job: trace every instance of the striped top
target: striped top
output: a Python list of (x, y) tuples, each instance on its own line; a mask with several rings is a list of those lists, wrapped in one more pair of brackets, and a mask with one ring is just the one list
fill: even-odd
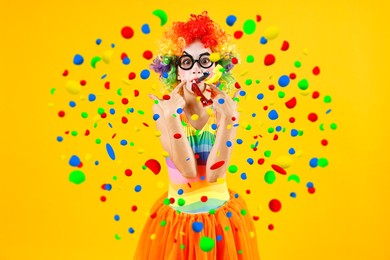
[(170, 206), (176, 210), (187, 213), (206, 213), (221, 206), (227, 202), (230, 197), (224, 176), (216, 182), (212, 183), (209, 183), (206, 178), (206, 167), (207, 159), (214, 143), (216, 135), (216, 130), (213, 129), (213, 126), (216, 122), (216, 117), (214, 113), (209, 117), (207, 122), (201, 130), (195, 129), (189, 122), (184, 113), (180, 115), (184, 129), (184, 131), (197, 160), (197, 177), (193, 179), (184, 178), (168, 156), (166, 159), (169, 177), (169, 184), (168, 197), (171, 202)]

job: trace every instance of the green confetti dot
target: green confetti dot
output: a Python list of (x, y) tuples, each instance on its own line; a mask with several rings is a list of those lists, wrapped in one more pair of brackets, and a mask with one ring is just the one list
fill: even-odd
[(326, 103), (330, 103), (332, 101), (331, 96), (328, 95), (324, 97), (324, 102)]
[(252, 84), (252, 79), (247, 79), (245, 82), (246, 85), (248, 86)]
[(264, 156), (269, 157), (271, 156), (271, 151), (270, 150), (266, 150), (264, 153)]
[(101, 143), (101, 139), (97, 138), (95, 141), (96, 144), (100, 144)]
[(243, 254), (243, 249), (242, 251), (241, 249), (236, 252), (239, 254)]
[(122, 88), (120, 88), (117, 90), (117, 94), (120, 96), (122, 96)]
[(256, 22), (254, 20), (250, 19), (249, 19), (244, 22), (243, 29), (244, 33), (248, 34), (249, 35), (254, 33), (256, 29)]
[(185, 245), (183, 244), (182, 243), (180, 247), (183, 251), (185, 249)]
[(167, 222), (165, 221), (167, 220), (163, 220), (160, 222), (160, 226), (165, 227)]
[(93, 127), (96, 128), (97, 128), (98, 125), (97, 122), (95, 122)]
[(134, 142), (130, 142), (130, 146), (134, 147), (132, 146), (134, 146)]
[(268, 133), (273, 133), (275, 129), (273, 127), (269, 127), (268, 129)]
[(113, 176), (113, 180), (116, 181), (117, 180), (117, 176)]
[(298, 133), (299, 136), (302, 136), (304, 132), (302, 131), (304, 130), (299, 130)]
[(228, 171), (231, 173), (236, 173), (238, 171), (238, 167), (235, 165), (231, 165), (228, 167)]
[(294, 65), (296, 68), (300, 68), (301, 66), (301, 62), (299, 61), (295, 61)]
[(216, 211), (215, 209), (211, 209), (210, 211), (209, 209), (209, 214), (214, 215)]
[(202, 238), (201, 236), (200, 242), (200, 246), (201, 250), (205, 252), (209, 252), (213, 249), (215, 245), (215, 241), (211, 238), (204, 236)]
[(251, 130), (252, 126), (251, 128), (251, 125), (248, 124), (245, 129), (247, 130)]
[(154, 100), (154, 103), (157, 104), (159, 103), (159, 100)]
[(56, 90), (57, 89), (53, 88), (50, 90), (50, 94), (54, 95), (54, 94)]
[(336, 123), (332, 123), (331, 122), (330, 127), (332, 130), (336, 130), (337, 128), (337, 124)]
[(71, 131), (71, 133), (72, 136), (77, 136), (78, 134), (79, 133), (75, 130)]
[(280, 98), (284, 98), (285, 96), (285, 92), (281, 91), (278, 92), (278, 97)]
[(169, 198), (165, 198), (163, 202), (165, 205), (170, 205), (170, 202)]
[(264, 180), (267, 182), (265, 183), (272, 184), (274, 183), (276, 179), (276, 175), (275, 175), (274, 171), (267, 171), (264, 177)]
[(88, 113), (86, 112), (82, 112), (81, 114), (82, 118), (88, 118)]
[(321, 131), (324, 131), (324, 124), (322, 122), (319, 127)]
[(247, 213), (248, 212), (244, 209), (241, 210), (241, 215), (245, 216)]
[(144, 164), (142, 167), (143, 170), (146, 170), (147, 168)]
[(229, 226), (225, 226), (224, 230), (225, 228), (225, 231), (229, 231), (230, 229), (230, 227)]
[(185, 204), (185, 200), (181, 198), (178, 200), (178, 205), (180, 206), (184, 206)]
[(325, 158), (321, 158), (318, 160), (318, 164), (320, 167), (324, 167), (328, 166), (328, 160)]
[(144, 115), (144, 111), (140, 110), (136, 111), (139, 113), (137, 114)]
[(107, 103), (110, 105), (114, 105), (116, 103), (113, 101), (108, 101)]
[(98, 108), (98, 114), (101, 115), (106, 111), (102, 108)]
[(74, 170), (76, 171), (72, 171), (69, 176), (69, 181), (75, 184), (80, 184), (84, 182), (86, 178), (84, 173), (83, 172), (79, 170)]
[(255, 84), (260, 84), (261, 81), (259, 80), (254, 81), (257, 83)]
[(116, 240), (120, 240), (121, 239), (119, 235), (117, 234), (115, 234), (115, 238)]
[(249, 63), (253, 63), (254, 61), (254, 56), (252, 55), (248, 55), (246, 59), (247, 62)]
[(309, 87), (309, 83), (308, 83), (307, 79), (303, 79), (298, 82), (298, 86), (301, 90), (305, 90)]

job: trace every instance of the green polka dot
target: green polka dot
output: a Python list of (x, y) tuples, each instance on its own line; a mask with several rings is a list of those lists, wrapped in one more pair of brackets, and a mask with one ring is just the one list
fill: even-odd
[(81, 114), (82, 118), (88, 118), (88, 113), (86, 112), (82, 112)]
[(244, 22), (243, 29), (244, 33), (248, 34), (249, 35), (254, 33), (256, 29), (256, 22), (254, 20), (250, 19), (249, 19)]
[(242, 251), (241, 249), (236, 252), (239, 254), (243, 254), (243, 249)]
[(256, 80), (256, 82), (255, 80), (256, 84), (260, 84), (260, 80)]
[(304, 132), (302, 131), (304, 130), (299, 130), (298, 133), (299, 136), (302, 136)]
[(185, 249), (185, 245), (183, 244), (181, 244), (180, 247), (183, 251)]
[(215, 209), (211, 209), (209, 212), (209, 214), (214, 215), (216, 211)]
[(319, 127), (321, 131), (324, 131), (324, 124), (322, 122)]
[(264, 154), (266, 157), (270, 157), (271, 155), (271, 151), (270, 150), (266, 150), (264, 153)]
[(330, 103), (332, 100), (330, 96), (328, 95), (324, 97), (324, 102), (326, 103)]
[(69, 181), (75, 184), (80, 184), (84, 182), (86, 178), (84, 173), (83, 172), (79, 170), (74, 170), (76, 171), (72, 171), (69, 176)]
[(98, 108), (98, 114), (101, 115), (106, 111), (102, 108)]
[(210, 252), (215, 246), (215, 241), (211, 238), (204, 236), (202, 238), (201, 236), (200, 243), (200, 247), (202, 251), (206, 252)]
[(144, 164), (142, 167), (143, 170), (146, 170), (147, 168)]
[(337, 128), (337, 124), (335, 123), (331, 123), (330, 127), (332, 130), (336, 130)]
[(154, 100), (154, 103), (157, 104), (160, 102), (158, 100)]
[(278, 94), (279, 99), (280, 98), (284, 98), (285, 97), (285, 93), (283, 91), (279, 91)]
[(324, 167), (328, 166), (328, 160), (325, 158), (321, 158), (318, 160), (318, 164), (320, 167)]
[(251, 130), (252, 126), (251, 128), (251, 125), (248, 124), (245, 129), (247, 130)]
[(97, 138), (95, 141), (96, 144), (100, 144), (101, 143), (101, 139)]
[(241, 215), (245, 216), (247, 213), (248, 212), (244, 209), (241, 210)]
[(252, 55), (248, 55), (246, 59), (247, 62), (249, 63), (253, 63), (254, 61), (254, 56)]
[(224, 230), (225, 228), (225, 231), (229, 231), (230, 229), (230, 227), (229, 226), (225, 226)]
[(77, 136), (78, 134), (79, 133), (75, 130), (71, 131), (71, 133), (72, 136)]
[(132, 146), (134, 146), (134, 142), (130, 142), (130, 146), (134, 147)]
[(117, 234), (115, 234), (115, 238), (116, 240), (120, 240), (120, 236)]
[(296, 68), (300, 68), (301, 66), (301, 62), (300, 61), (296, 61), (295, 60), (294, 65)]
[(235, 165), (231, 165), (228, 167), (228, 171), (231, 173), (236, 173), (238, 171), (238, 167)]
[(276, 175), (275, 175), (274, 171), (267, 171), (264, 177), (264, 180), (267, 182), (265, 183), (272, 184), (274, 183), (276, 179)]
[(272, 127), (269, 127), (268, 129), (268, 133), (272, 133), (276, 130)]
[(117, 180), (117, 176), (113, 176), (113, 180), (116, 181)]
[(165, 198), (163, 202), (165, 205), (170, 205), (170, 202), (169, 198)]
[(181, 198), (178, 200), (178, 205), (180, 206), (184, 206), (185, 204), (185, 200)]
[(167, 222), (165, 221), (167, 220), (163, 220), (160, 222), (160, 226), (165, 227)]
[(298, 82), (298, 86), (301, 90), (305, 90), (309, 87), (309, 83), (308, 83), (307, 79), (303, 79)]
[(248, 86), (252, 84), (252, 79), (247, 79), (245, 82), (246, 85)]
[(137, 114), (144, 115), (144, 111), (142, 110), (138, 110), (137, 112), (139, 113)]
[(110, 105), (114, 105), (116, 103), (113, 101), (108, 101), (107, 103)]

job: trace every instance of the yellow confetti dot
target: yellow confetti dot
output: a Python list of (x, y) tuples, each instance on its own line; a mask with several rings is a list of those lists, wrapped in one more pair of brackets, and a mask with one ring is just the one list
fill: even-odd
[(246, 71), (242, 71), (240, 74), (240, 76), (246, 76), (244, 75), (248, 74), (249, 70), (244, 70)]
[(256, 234), (252, 231), (251, 232), (250, 230), (249, 235), (252, 239), (255, 235)]
[(220, 60), (221, 58), (219, 53), (211, 53), (209, 57), (209, 58), (212, 62), (216, 62)]
[(141, 148), (140, 150), (139, 148), (137, 152), (140, 154), (142, 154), (146, 151), (145, 150)]
[(65, 86), (67, 91), (72, 94), (79, 94), (81, 90), (81, 87), (79, 83), (73, 80), (70, 80), (66, 82)]
[(207, 110), (206, 111), (209, 116), (212, 116), (213, 114), (213, 112), (211, 108), (207, 108)]
[(185, 233), (181, 231), (180, 232), (180, 233), (183, 237), (185, 234)]
[(156, 234), (152, 234), (150, 237), (151, 240), (154, 240), (156, 238)]
[(140, 130), (140, 128), (136, 127), (134, 127), (134, 131), (137, 132), (141, 131)]
[(293, 160), (288, 156), (280, 156), (276, 159), (275, 164), (283, 168), (284, 169), (285, 169), (291, 166), (293, 162)]
[(192, 116), (191, 114), (191, 118), (194, 122), (195, 121), (199, 119), (199, 115), (195, 114), (193, 114)]
[(297, 152), (296, 150), (295, 157), (301, 157), (303, 155), (303, 151), (302, 150), (298, 150)]
[(275, 26), (270, 26), (264, 30), (264, 36), (267, 40), (271, 40), (276, 38), (278, 36), (279, 32), (279, 28)]
[(163, 151), (162, 154), (164, 157), (168, 157), (169, 155), (170, 154), (166, 151)]
[(50, 103), (49, 102), (48, 107), (53, 107), (54, 105), (54, 103)]
[(197, 96), (196, 99), (197, 102), (200, 102), (201, 98), (200, 96)]
[(230, 125), (229, 123), (226, 127), (227, 130), (230, 130), (232, 127), (231, 123)]
[(113, 50), (109, 49), (110, 50), (106, 50), (103, 54), (102, 57), (103, 61), (107, 64), (110, 63), (112, 55), (113, 55)]
[(122, 82), (129, 86), (131, 85), (130, 80), (126, 79), (122, 79)]
[(160, 137), (161, 135), (161, 131), (157, 130), (156, 132), (155, 130), (155, 135), (156, 137)]
[(225, 179), (223, 178), (218, 178), (217, 181), (218, 184), (223, 184), (225, 181)]

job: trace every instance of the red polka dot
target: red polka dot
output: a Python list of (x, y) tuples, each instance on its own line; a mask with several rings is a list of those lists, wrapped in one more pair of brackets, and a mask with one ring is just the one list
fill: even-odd
[(237, 119), (234, 117), (232, 117), (232, 121), (235, 121)]
[(121, 120), (123, 124), (127, 124), (128, 123), (128, 119), (127, 118), (123, 116)]
[(132, 80), (136, 78), (136, 74), (134, 72), (130, 72), (128, 77), (131, 81)]
[(59, 111), (58, 114), (58, 116), (62, 118), (63, 117), (65, 116), (65, 112), (63, 111)]
[(308, 187), (308, 191), (310, 194), (314, 194), (315, 192), (315, 188), (313, 187), (309, 188)]
[(220, 168), (223, 164), (224, 166), (225, 161), (220, 161), (215, 163), (209, 168), (212, 170), (213, 170)]
[(253, 220), (256, 221), (260, 220), (259, 219), (259, 216), (253, 216)]
[(89, 136), (90, 132), (88, 129), (85, 131), (85, 136)]
[(130, 169), (126, 169), (125, 171), (125, 175), (129, 177), (132, 176), (132, 170)]
[(277, 172), (283, 175), (286, 175), (287, 173), (283, 168), (277, 165), (273, 164), (270, 166)]
[(268, 106), (265, 106), (264, 105), (263, 110), (266, 110), (264, 111), (268, 110)]
[(134, 90), (134, 96), (137, 97), (139, 96), (139, 91), (138, 90)]
[(100, 116), (102, 117), (100, 118), (106, 118), (107, 116), (107, 114), (106, 113), (102, 113)]
[(126, 39), (128, 39), (132, 38), (134, 34), (134, 30), (130, 27), (128, 26), (126, 26), (122, 28), (121, 33), (122, 37)]
[(207, 196), (202, 196), (201, 199), (202, 202), (207, 202), (208, 198)]
[(278, 212), (280, 211), (282, 206), (280, 201), (276, 199), (272, 199), (269, 203), (269, 209), (273, 212)]
[(168, 200), (170, 200), (170, 204), (174, 204), (175, 203), (175, 199), (172, 197)]
[(250, 189), (246, 190), (246, 194), (248, 194), (248, 195), (252, 192), (249, 190)]
[(315, 75), (319, 75), (320, 73), (320, 68), (317, 66), (313, 68), (312, 73)]
[(200, 156), (197, 152), (195, 155), (195, 159), (199, 159), (200, 157)]
[(278, 135), (276, 134), (274, 134), (273, 140), (276, 140), (274, 141), (278, 140)]
[(289, 100), (285, 102), (286, 107), (290, 109), (294, 108), (296, 106), (297, 102), (296, 98), (294, 97)]
[(315, 99), (317, 99), (320, 95), (320, 94), (318, 91), (314, 91), (312, 94), (312, 98)]
[(157, 212), (155, 212), (151, 214), (150, 217), (153, 219), (157, 217)]
[(108, 199), (104, 196), (101, 196), (100, 199), (103, 203), (104, 202)]
[(133, 205), (131, 209), (133, 212), (137, 211), (137, 206), (135, 205)]
[(150, 60), (153, 56), (152, 52), (148, 50), (147, 50), (143, 53), (143, 57), (148, 60)]
[(80, 85), (85, 86), (87, 82), (85, 81), (87, 80), (81, 80), (80, 83)]
[(158, 175), (161, 170), (161, 166), (159, 162), (157, 160), (153, 159), (150, 159), (145, 162), (145, 166), (151, 170), (155, 175)]
[(68, 70), (64, 70), (63, 74), (61, 75), (65, 77), (66, 76), (69, 74)]
[(116, 137), (116, 133), (114, 133), (112, 137), (112, 139)]
[(271, 91), (275, 89), (275, 86), (274, 85), (269, 85), (268, 87), (270, 91), (271, 89)]
[(290, 123), (294, 123), (295, 122), (295, 118), (294, 117), (290, 117), (289, 120)]
[(321, 144), (324, 146), (327, 146), (328, 145), (328, 141), (326, 139), (322, 139), (324, 140), (321, 140)]
[(265, 159), (263, 158), (259, 158), (258, 160), (258, 164), (261, 165), (263, 165), (265, 161)]
[(262, 17), (260, 15), (256, 15), (256, 21), (259, 22), (261, 21)]
[(274, 226), (275, 225), (271, 224), (269, 226), (268, 224), (268, 228), (270, 231), (274, 230)]
[(147, 123), (143, 122), (143, 125), (147, 127), (149, 127), (149, 125)]
[(104, 86), (106, 89), (110, 89), (110, 82), (105, 82)]
[(239, 63), (238, 62), (238, 59), (235, 57), (232, 58), (232, 63), (235, 64)]
[(122, 98), (121, 102), (123, 103), (121, 104), (127, 105), (129, 101), (128, 100), (127, 98)]
[(289, 49), (289, 45), (288, 41), (284, 41), (281, 47), (282, 52), (283, 51), (287, 51)]
[(294, 73), (290, 73), (289, 78), (290, 76), (290, 79), (294, 80), (296, 78), (296, 74)]
[(315, 113), (310, 113), (308, 116), (309, 121), (314, 122), (316, 122), (318, 118), (317, 114)]
[(237, 31), (235, 32), (234, 33), (234, 38), (239, 39), (243, 36), (243, 32), (241, 31)]
[(163, 95), (163, 99), (165, 100), (169, 100), (171, 98), (170, 95)]
[(177, 133), (175, 133), (174, 136), (175, 139), (180, 139), (181, 138), (181, 134)]
[(240, 89), (241, 87), (239, 83), (237, 82), (235, 82), (235, 87), (236, 89)]
[(275, 63), (275, 56), (272, 54), (267, 54), (264, 59), (264, 65), (269, 66)]
[(128, 57), (126, 53), (122, 53), (121, 56), (121, 60), (122, 60)]

